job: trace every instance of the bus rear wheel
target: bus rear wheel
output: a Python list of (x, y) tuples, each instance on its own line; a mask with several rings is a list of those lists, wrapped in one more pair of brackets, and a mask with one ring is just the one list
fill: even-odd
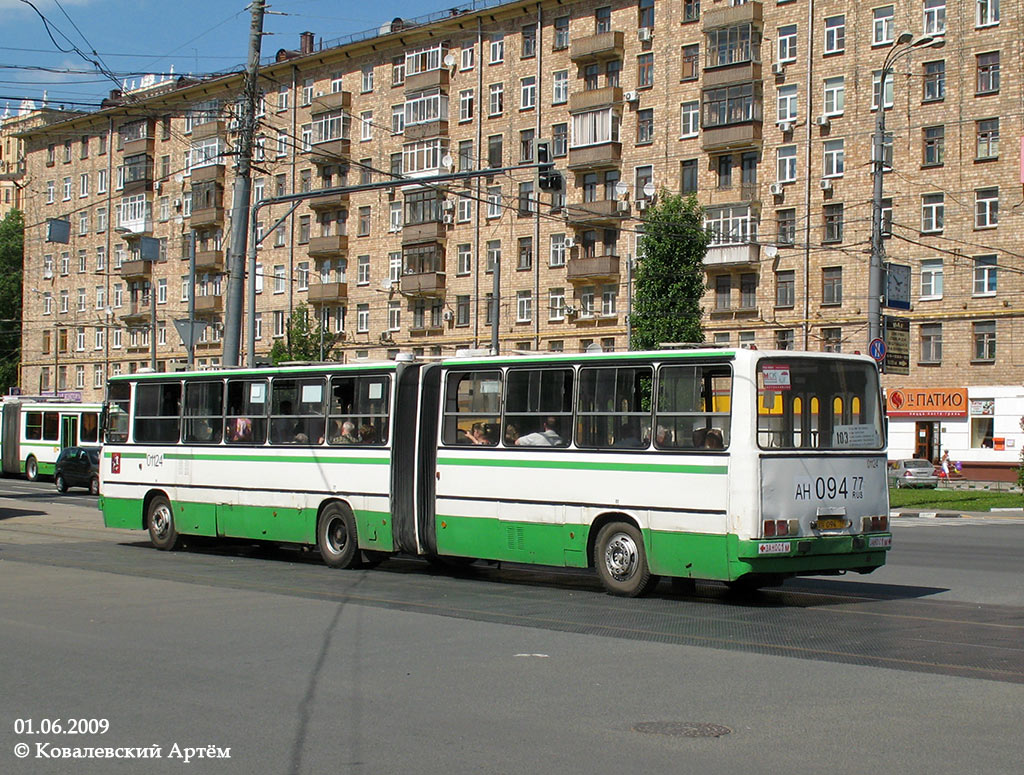
[(158, 495), (151, 500), (148, 508), (146, 521), (151, 541), (154, 546), (160, 550), (169, 551), (177, 548), (179, 537), (174, 522), (173, 511), (169, 500), (164, 496)]
[(344, 569), (358, 567), (360, 557), (354, 516), (348, 507), (339, 503), (332, 503), (325, 507), (318, 520), (317, 531), (317, 543), (318, 549), (326, 565), (333, 568)]
[(658, 577), (651, 574), (647, 561), (645, 549), (641, 532), (632, 524), (621, 522), (613, 522), (602, 527), (598, 534), (595, 544), (593, 560), (600, 579), (607, 592), (612, 595), (630, 597), (636, 597), (646, 594), (657, 584)]
[(33, 482), (37, 481), (39, 477), (38, 468), (38, 464), (36, 458), (30, 455), (26, 462), (26, 477), (29, 481)]

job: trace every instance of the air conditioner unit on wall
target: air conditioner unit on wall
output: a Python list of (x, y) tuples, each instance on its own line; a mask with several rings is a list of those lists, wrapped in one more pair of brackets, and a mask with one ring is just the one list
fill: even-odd
[(443, 216), (443, 223), (446, 225), (451, 225), (455, 222), (452, 214), (446, 212)]
[(563, 244), (565, 248), (571, 248), (575, 246), (575, 241), (573, 237), (566, 237)]
[(831, 191), (833, 187), (832, 179), (827, 178), (823, 178), (820, 182), (820, 188), (824, 191)]
[(625, 101), (630, 103), (638, 101), (639, 97), (639, 92), (634, 90), (626, 91), (623, 96)]
[(787, 133), (793, 130), (793, 122), (784, 121), (779, 123), (778, 126), (779, 130), (783, 133)]
[(769, 185), (769, 190), (770, 194), (777, 196), (782, 195), (784, 191), (783, 183), (778, 182), (774, 182)]
[(653, 29), (649, 27), (640, 27), (637, 34), (639, 42), (647, 42), (653, 39)]
[(829, 127), (830, 123), (830, 118), (824, 115), (820, 115), (815, 118), (814, 121), (815, 124), (820, 127), (825, 128)]
[(771, 72), (775, 75), (783, 75), (785, 70), (785, 66), (783, 63), (777, 62), (771, 65)]
[(637, 199), (636, 204), (637, 208), (642, 211), (648, 208), (649, 200), (645, 199)]

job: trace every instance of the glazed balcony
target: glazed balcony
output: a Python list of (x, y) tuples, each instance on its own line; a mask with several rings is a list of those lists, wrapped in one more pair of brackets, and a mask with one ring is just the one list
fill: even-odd
[(573, 62), (580, 63), (589, 63), (622, 58), (624, 49), (624, 35), (622, 31), (612, 31), (599, 33), (571, 40), (570, 57)]
[(599, 256), (568, 259), (567, 265), (567, 279), (571, 282), (591, 282), (603, 280), (612, 280), (618, 278), (620, 261), (619, 256)]
[(308, 255), (315, 258), (320, 257), (327, 258), (341, 255), (347, 252), (348, 246), (348, 239), (347, 235), (331, 235), (311, 238), (307, 250)]
[(334, 282), (309, 285), (308, 300), (311, 304), (331, 305), (343, 303), (347, 300), (347, 283), (343, 282)]
[(404, 294), (432, 296), (443, 296), (446, 289), (446, 278), (444, 272), (427, 272), (415, 274), (406, 274), (401, 277), (400, 284), (400, 291)]

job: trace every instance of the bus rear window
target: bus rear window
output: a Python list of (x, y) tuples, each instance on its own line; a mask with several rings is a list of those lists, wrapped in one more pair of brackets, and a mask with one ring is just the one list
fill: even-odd
[(758, 443), (761, 448), (792, 449), (880, 449), (884, 441), (877, 368), (867, 363), (841, 360), (803, 359), (795, 357), (787, 360), (764, 360), (760, 362), (757, 375), (758, 385), (757, 423)]

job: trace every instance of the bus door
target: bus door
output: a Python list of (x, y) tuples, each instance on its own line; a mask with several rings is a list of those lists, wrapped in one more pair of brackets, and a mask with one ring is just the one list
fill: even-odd
[(21, 472), (21, 467), (19, 453), (20, 444), (21, 406), (16, 402), (3, 403), (2, 410), (2, 438), (0, 442), (2, 453), (2, 469), (3, 473), (17, 474)]
[(391, 405), (393, 427), (391, 437), (391, 524), (395, 551), (419, 554), (419, 544), (416, 525), (416, 512), (418, 480), (417, 457), (417, 421), (420, 371), (422, 366), (418, 364), (400, 364), (397, 368), (395, 379), (394, 396)]
[(78, 445), (78, 415), (61, 415), (61, 424), (60, 443), (61, 449)]

